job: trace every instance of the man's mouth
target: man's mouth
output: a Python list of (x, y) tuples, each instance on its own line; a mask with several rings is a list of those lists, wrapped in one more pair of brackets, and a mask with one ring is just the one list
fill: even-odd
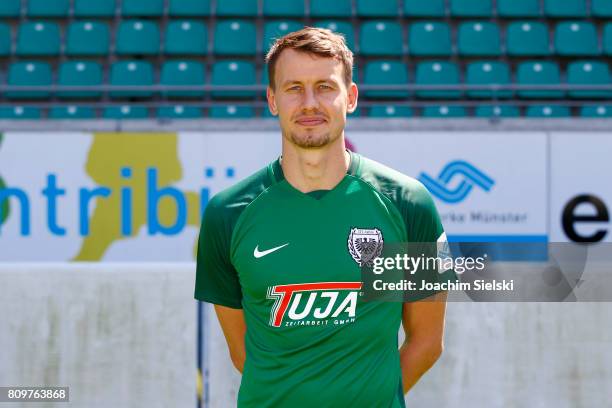
[(305, 118), (301, 118), (296, 121), (299, 125), (309, 127), (316, 126), (325, 123), (326, 121), (324, 118), (320, 117), (303, 117)]

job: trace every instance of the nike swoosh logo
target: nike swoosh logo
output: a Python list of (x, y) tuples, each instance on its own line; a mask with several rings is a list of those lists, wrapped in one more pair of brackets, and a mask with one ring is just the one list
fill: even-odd
[(263, 251), (259, 251), (258, 246), (258, 244), (254, 250), (253, 254), (255, 258), (260, 258), (278, 250), (290, 244), (288, 243), (282, 245)]

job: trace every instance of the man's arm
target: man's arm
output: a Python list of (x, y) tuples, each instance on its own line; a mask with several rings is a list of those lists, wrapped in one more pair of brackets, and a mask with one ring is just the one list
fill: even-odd
[(246, 325), (244, 318), (244, 313), (242, 309), (236, 309), (219, 305), (215, 305), (215, 310), (226, 340), (231, 358), (234, 365), (239, 372), (242, 373), (246, 357), (245, 342)]
[(420, 301), (404, 303), (402, 319), (406, 339), (400, 348), (400, 362), (402, 373), (404, 394), (408, 392), (425, 372), (437, 361), (443, 350), (443, 343), (445, 312), (447, 292), (442, 292)]

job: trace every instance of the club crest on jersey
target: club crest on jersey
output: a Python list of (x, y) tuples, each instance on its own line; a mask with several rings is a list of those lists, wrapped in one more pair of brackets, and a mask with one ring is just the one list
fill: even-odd
[(383, 248), (383, 238), (382, 233), (378, 228), (371, 229), (355, 228), (351, 228), (348, 239), (348, 249), (351, 256), (360, 267), (365, 266), (372, 267), (374, 259), (380, 256)]

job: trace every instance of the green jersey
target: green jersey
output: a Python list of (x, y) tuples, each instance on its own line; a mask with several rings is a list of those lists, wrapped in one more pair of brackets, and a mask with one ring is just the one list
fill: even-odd
[(238, 399), (239, 407), (404, 407), (397, 338), (402, 316), (402, 302), (366, 302), (362, 300), (361, 265), (379, 244), (397, 242), (436, 242), (443, 232), (439, 217), (429, 193), (418, 181), (352, 152), (350, 166), (341, 182), (331, 190), (302, 193), (285, 180), (279, 160), (212, 198), (205, 211), (199, 243), (195, 297), (200, 300), (243, 310), (246, 323), (246, 358)]

